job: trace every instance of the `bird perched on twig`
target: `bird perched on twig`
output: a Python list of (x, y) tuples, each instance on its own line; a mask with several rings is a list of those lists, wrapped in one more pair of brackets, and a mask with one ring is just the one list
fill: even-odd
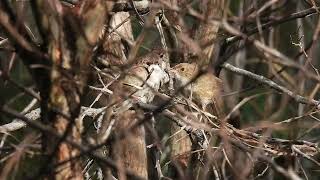
[[(190, 94), (191, 98), (199, 105), (201, 106), (202, 110), (213, 113), (220, 118), (225, 115), (222, 110), (223, 106), (222, 95), (222, 81), (211, 73), (207, 72), (203, 74), (199, 74), (199, 68), (197, 64), (191, 63), (193, 64), (187, 63), (181, 63), (171, 68), (171, 73), (173, 74), (175, 83), (174, 83), (176, 88), (185, 87), (183, 90), (185, 94)], [(209, 106), (213, 107), (210, 110)]]
[(169, 58), (167, 52), (162, 48), (157, 47), (157, 48), (152, 49), (150, 52), (143, 56), (141, 56), (137, 59), (136, 59), (135, 63), (139, 65), (150, 66), (148, 65), (156, 64), (161, 66), (162, 68), (169, 60)]

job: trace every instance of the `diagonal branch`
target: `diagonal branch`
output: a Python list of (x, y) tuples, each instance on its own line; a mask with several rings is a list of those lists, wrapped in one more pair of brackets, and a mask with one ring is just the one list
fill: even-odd
[(225, 63), (221, 66), (224, 68), (229, 71), (233, 72), (237, 74), (245, 76), (258, 81), (281, 92), (291, 97), (297, 102), (310, 105), (315, 106), (318, 108), (320, 108), (319, 106), (320, 102), (316, 100), (312, 99), (309, 99), (300, 95), (296, 94), (285, 87), (280, 85), (279, 85), (273, 81), (263, 76), (255, 74), (246, 70), (238, 68), (227, 63)]
[[(0, 112), (4, 113), (6, 115), (17, 118), (22, 120), (27, 124), (34, 129), (41, 131), (42, 133), (46, 133), (56, 138), (62, 138), (63, 134), (57, 132), (51, 128), (42, 124), (42, 123), (34, 121), (30, 121), (29, 119), (17, 112), (11, 109), (4, 107), (0, 107)], [(81, 144), (69, 138), (68, 138), (64, 140), (66, 141), (65, 142), (69, 144), (75, 148), (81, 151), (84, 155), (86, 154), (99, 161), (109, 166), (115, 170), (120, 170), (120, 166), (119, 168), (114, 161), (108, 158), (105, 158), (94, 152), (92, 150), (90, 147), (81, 145)], [(144, 179), (127, 170), (125, 170), (125, 172), (128, 178), (137, 179)]]
[[(41, 57), (43, 53), (41, 52), (35, 47), (26, 40), (18, 31), (12, 24), (8, 15), (1, 7), (0, 10), (0, 24), (3, 28), (7, 34), (13, 41), (15, 44), (15, 46), (17, 46), (22, 50), (34, 53), (35, 54), (40, 57)], [(1, 2), (0, 4), (1, 6)]]

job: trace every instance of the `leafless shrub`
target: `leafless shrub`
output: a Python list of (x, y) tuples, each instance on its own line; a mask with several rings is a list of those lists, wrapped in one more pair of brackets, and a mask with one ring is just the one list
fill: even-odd
[(319, 135), (319, 107), (318, 94), (320, 78), (318, 68), (319, 8), (316, 1), (258, 0), (229, 1), (225, 0), (176, 0), (140, 1), (68, 0), (50, 0), (12, 1), (2, 0), (0, 4), (0, 72), (0, 179), (188, 179), (274, 179), (278, 177), (286, 179), (317, 179), (320, 167), (317, 142)]

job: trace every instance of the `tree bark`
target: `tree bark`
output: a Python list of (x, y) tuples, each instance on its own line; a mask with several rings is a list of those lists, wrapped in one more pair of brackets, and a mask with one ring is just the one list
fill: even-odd
[(203, 50), (203, 55), (204, 56), (199, 59), (197, 59), (197, 63), (199, 67), (204, 66), (206, 67), (209, 63), (213, 63), (215, 62), (210, 62), (210, 58), (216, 47), (215, 45), (218, 34), (219, 28), (225, 5), (225, 1), (223, 0), (207, 0), (209, 1), (205, 1), (201, 2), (200, 8), (201, 8), (203, 12), (202, 14), (206, 19), (200, 22), (199, 27), (196, 32), (195, 38), (198, 42), (200, 46)]
[[(59, 139), (43, 134), (43, 144), (45, 152), (48, 156), (45, 163), (49, 164), (47, 171), (49, 171), (47, 179), (83, 179), (82, 166), (79, 159), (69, 160), (79, 154), (79, 150), (64, 142), (64, 139), (69, 138), (78, 143), (81, 143), (81, 125), (77, 126), (77, 121), (80, 110), (82, 97), (84, 94), (89, 74), (89, 64), (93, 55), (93, 46), (97, 43), (99, 32), (102, 31), (104, 23), (107, 17), (107, 7), (104, 1), (94, 1), (84, 4), (81, 14), (66, 8), (57, 0), (49, 1), (43, 1), (39, 0), (36, 4), (39, 17), (40, 30), (44, 36), (43, 39), (50, 62), (51, 66), (47, 67), (49, 72), (50, 86), (45, 89), (39, 87), (42, 100), (41, 107), (41, 113), (43, 122), (49, 125), (60, 134), (63, 134), (63, 138)], [(67, 162), (57, 168), (53, 170), (54, 165), (62, 162)], [(39, 82), (39, 84), (44, 83), (48, 82)], [(81, 25), (79, 24), (81, 18)]]
[[(222, 19), (223, 11), (225, 7), (225, 0), (207, 0), (209, 1), (204, 1), (200, 3), (200, 7), (202, 11), (202, 14), (206, 19), (200, 22), (199, 27), (196, 31), (195, 38), (198, 42), (202, 50), (202, 54), (197, 56), (196, 61), (195, 61), (198, 65), (200, 67), (208, 70), (208, 64), (215, 64), (215, 62), (209, 62), (216, 59), (211, 59), (212, 56), (218, 56), (212, 53), (219, 53), (214, 49), (218, 47), (216, 47), (220, 23)], [(203, 179), (208, 178), (208, 174), (209, 175), (214, 164), (213, 160), (208, 156), (213, 153), (210, 147), (215, 142), (211, 142), (208, 148), (200, 155), (196, 153), (193, 156), (190, 162), (191, 162), (194, 168), (192, 168), (193, 172), (193, 178), (198, 179)], [(218, 122), (222, 120), (224, 116), (224, 111), (223, 103), (216, 103), (216, 109), (221, 112), (223, 116), (219, 116), (219, 114), (215, 114), (218, 118)], [(197, 149), (192, 149), (194, 150), (203, 149), (198, 146), (193, 146)], [(219, 89), (223, 89), (223, 85), (221, 82), (220, 87), (216, 87)], [(216, 97), (213, 99), (221, 99), (221, 97)]]
[[(120, 169), (127, 169), (146, 180), (148, 178), (147, 165), (147, 159), (144, 127), (141, 125), (123, 139), (117, 139), (110, 145), (111, 149), (111, 156), (116, 162)], [(133, 42), (133, 36), (129, 12), (120, 12), (113, 15), (111, 19), (109, 28), (105, 31), (103, 47), (102, 46), (103, 51), (101, 55), (104, 57), (102, 63), (107, 67), (123, 65), (127, 63), (127, 50), (123, 42)], [(135, 84), (136, 77), (130, 77), (133, 76), (139, 76), (140, 71), (138, 72), (134, 72), (130, 75), (125, 75), (120, 80), (113, 90), (115, 93), (109, 97), (107, 101), (101, 103), (105, 105), (110, 106), (106, 113), (103, 120), (102, 126), (98, 135), (98, 142), (101, 143), (106, 140), (104, 138), (111, 121), (115, 120), (115, 124), (112, 133), (114, 137), (118, 136), (118, 132), (125, 131), (132, 125), (137, 122), (137, 112), (131, 110), (127, 110), (123, 112), (112, 115), (111, 109), (116, 101), (115, 99), (122, 101), (129, 97), (130, 93), (138, 89), (125, 89), (123, 82), (131, 84)], [(116, 173), (119, 179), (126, 179), (124, 172), (119, 171)], [(104, 167), (104, 176), (110, 176), (111, 172), (108, 167)], [(139, 67), (131, 69), (133, 70), (139, 70)]]

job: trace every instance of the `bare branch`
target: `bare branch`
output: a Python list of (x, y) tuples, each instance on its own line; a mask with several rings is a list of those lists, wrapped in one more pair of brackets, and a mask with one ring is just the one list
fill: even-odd
[(236, 73), (240, 75), (246, 76), (250, 78), (258, 81), (281, 92), (291, 97), (296, 101), (300, 103), (315, 106), (318, 108), (320, 102), (316, 100), (312, 99), (309, 99), (297, 94), (296, 94), (285, 87), (280, 85), (279, 85), (273, 81), (263, 76), (258, 75), (250, 72), (243, 69), (238, 68), (227, 63), (225, 63), (221, 66), (224, 68), (229, 71)]

